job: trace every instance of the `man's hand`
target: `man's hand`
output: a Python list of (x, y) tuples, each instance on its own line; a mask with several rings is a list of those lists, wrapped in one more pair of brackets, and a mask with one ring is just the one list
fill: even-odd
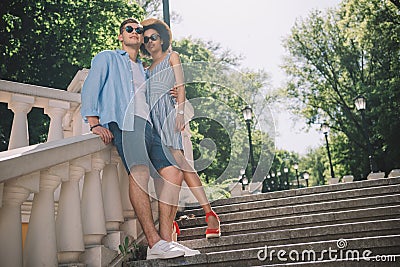
[(180, 132), (184, 130), (185, 129), (185, 125), (184, 116), (183, 114), (177, 114), (176, 120), (176, 124), (175, 128), (176, 132)]
[(104, 127), (100, 126), (98, 126), (92, 129), (92, 133), (93, 133), (100, 136), (101, 140), (106, 144), (109, 144), (112, 140), (114, 138), (112, 132), (108, 129)]

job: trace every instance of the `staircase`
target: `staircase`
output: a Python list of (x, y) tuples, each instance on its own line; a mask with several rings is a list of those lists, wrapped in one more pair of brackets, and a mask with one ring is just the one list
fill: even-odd
[(364, 181), (321, 186), (217, 200), (211, 204), (220, 217), (222, 236), (218, 239), (205, 240), (204, 234), (206, 227), (203, 210), (196, 208), (188, 209), (178, 215), (192, 219), (178, 219), (182, 234), (178, 238), (179, 242), (191, 248), (198, 249), (203, 253), (199, 255), (167, 260), (146, 260), (129, 262), (126, 266), (400, 266), (400, 177)]

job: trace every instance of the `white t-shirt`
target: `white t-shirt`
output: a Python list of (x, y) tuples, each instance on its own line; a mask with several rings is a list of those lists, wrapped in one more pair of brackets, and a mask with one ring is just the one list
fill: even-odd
[(132, 69), (134, 85), (135, 90), (134, 103), (135, 111), (134, 109), (134, 114), (143, 118), (147, 120), (149, 120), (149, 106), (146, 101), (146, 88), (145, 79), (139, 67), (138, 63), (131, 60)]

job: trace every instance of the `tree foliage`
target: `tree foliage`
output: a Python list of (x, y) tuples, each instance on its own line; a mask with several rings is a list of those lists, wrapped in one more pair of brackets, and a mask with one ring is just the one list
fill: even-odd
[[(120, 46), (117, 38), (120, 21), (128, 17), (134, 17), (140, 20), (147, 16), (159, 15), (160, 1), (148, 0), (139, 1), (117, 0), (98, 1), (88, 0), (77, 1), (69, 0), (41, 0), (28, 2), (20, 0), (13, 1), (5, 0), (0, 3), (0, 30), (1, 42), (0, 78), (14, 81), (63, 89), (67, 87), (77, 71), (83, 68), (90, 68), (90, 62), (94, 55), (105, 49), (114, 49)], [(236, 177), (240, 170), (225, 171), (231, 160), (242, 161), (243, 150), (249, 150), (246, 127), (240, 111), (247, 104), (263, 107), (264, 102), (273, 100), (265, 93), (269, 87), (267, 74), (263, 71), (244, 70), (240, 72), (233, 69), (240, 66), (241, 58), (217, 44), (188, 38), (174, 41), (172, 46), (181, 56), (183, 65), (195, 62), (206, 62), (217, 71), (199, 69), (193, 72), (204, 82), (187, 84), (187, 97), (191, 99), (202, 98), (210, 100), (202, 103), (204, 108), (218, 100), (226, 105), (240, 119), (227, 123), (239, 127), (238, 134), (233, 137), (233, 144), (228, 130), (217, 120), (206, 118), (200, 118), (193, 121), (191, 126), (193, 135), (194, 156), (206, 160), (211, 160), (210, 165), (199, 173), (211, 183), (223, 174), (224, 178)], [(49, 119), (41, 109), (34, 109), (29, 114), (30, 145), (46, 141)], [(252, 125), (254, 132), (255, 155), (256, 161), (270, 156), (273, 151), (273, 138), (257, 127), (257, 120)], [(4, 104), (0, 104), (0, 121), (0, 150), (7, 149), (13, 113)], [(226, 110), (220, 109), (216, 114), (226, 122), (232, 114)], [(209, 147), (208, 139), (212, 139), (218, 149), (214, 150)], [(265, 109), (258, 109), (256, 116), (264, 113)], [(216, 84), (210, 81), (223, 81)], [(175, 13), (174, 19), (180, 19)]]
[(344, 0), (338, 10), (330, 10), (325, 14), (320, 11), (313, 11), (306, 19), (298, 20), (284, 44), (290, 54), (285, 60), (284, 68), (289, 78), (287, 86), (288, 96), (296, 100), (292, 107), (306, 118), (309, 124), (327, 122), (331, 128), (330, 136), (333, 149), (332, 156), (341, 175), (352, 174), (357, 178), (369, 172), (368, 157), (368, 139), (363, 130), (360, 115), (355, 109), (353, 102), (356, 96), (363, 95), (367, 98), (366, 116), (368, 132), (373, 149), (373, 155), (378, 164), (378, 168), (387, 172), (399, 166), (400, 158), (400, 140), (395, 137), (400, 128), (400, 68), (399, 60), (400, 48), (400, 19), (397, 8), (389, 1), (371, 0)]
[[(83, 0), (79, 1), (67, 0), (60, 1), (50, 0), (27, 1), (21, 0), (5, 0), (0, 2), (0, 37), (1, 41), (0, 48), (0, 79), (64, 89), (66, 88), (78, 70), (82, 68), (89, 68), (92, 57), (101, 50), (119, 47), (117, 38), (120, 23), (124, 18), (135, 17), (140, 20), (144, 17), (144, 10), (135, 2), (124, 0), (113, 0), (101, 1)], [(47, 137), (49, 117), (43, 114), (43, 110), (34, 108), (29, 115), (32, 119), (29, 125), (30, 139), (30, 144), (46, 141)], [(0, 125), (0, 150), (7, 149), (12, 118), (12, 114), (5, 105), (0, 105), (1, 120)]]

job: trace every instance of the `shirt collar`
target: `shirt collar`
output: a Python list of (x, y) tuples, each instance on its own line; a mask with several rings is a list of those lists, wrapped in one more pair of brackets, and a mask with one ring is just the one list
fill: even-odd
[[(126, 56), (130, 57), (129, 56), (128, 53), (124, 50), (120, 49), (118, 49), (115, 51), (121, 55)], [(137, 57), (137, 63), (141, 63), (141, 61), (139, 57), (139, 54)]]

